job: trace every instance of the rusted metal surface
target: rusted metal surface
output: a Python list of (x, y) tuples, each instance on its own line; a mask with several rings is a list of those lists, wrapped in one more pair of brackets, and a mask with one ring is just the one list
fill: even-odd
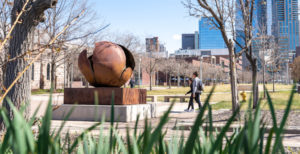
[(82, 51), (79, 56), (78, 65), (80, 70), (87, 80), (92, 86), (99, 87), (120, 87), (126, 83), (131, 77), (135, 66), (135, 62), (133, 56), (129, 50), (122, 46), (106, 41), (102, 41), (104, 42), (99, 42), (95, 44), (95, 48), (92, 55), (87, 58), (87, 50)]
[(142, 104), (146, 104), (146, 91), (145, 89), (127, 88), (123, 88), (103, 87), (99, 87), (97, 88), (65, 88), (64, 91), (64, 104), (76, 104), (95, 105), (95, 93), (97, 93), (98, 101), (98, 105), (109, 105), (111, 104), (112, 96), (113, 91), (114, 93), (114, 104), (117, 105), (127, 105)]

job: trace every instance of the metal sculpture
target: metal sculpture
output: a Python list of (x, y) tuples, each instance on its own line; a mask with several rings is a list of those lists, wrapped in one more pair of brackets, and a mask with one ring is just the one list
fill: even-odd
[(79, 55), (78, 64), (80, 70), (90, 84), (95, 87), (120, 87), (126, 83), (131, 77), (135, 66), (135, 62), (132, 53), (122, 45), (115, 44), (111, 42), (103, 41), (104, 42), (99, 42), (95, 44), (95, 48), (92, 55), (87, 58), (87, 50), (83, 50)]

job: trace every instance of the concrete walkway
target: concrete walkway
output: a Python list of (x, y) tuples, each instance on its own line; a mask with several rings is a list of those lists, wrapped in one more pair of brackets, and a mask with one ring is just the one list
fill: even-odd
[[(175, 136), (181, 135), (181, 131), (186, 139), (190, 133), (190, 129), (179, 130), (173, 129), (180, 125), (185, 126), (192, 126), (197, 116), (198, 112), (184, 112), (184, 109), (186, 109), (188, 104), (186, 103), (176, 103), (169, 117), (170, 119), (168, 123), (164, 127), (165, 130), (169, 130), (167, 132), (166, 139), (171, 138)], [(69, 131), (71, 133), (78, 134), (89, 127), (97, 122), (79, 121), (68, 121), (63, 129), (62, 133), (65, 134)], [(38, 113), (38, 117), (44, 115), (49, 99), (48, 93), (43, 95), (33, 95), (31, 98), (31, 110), (32, 112), (40, 106), (40, 109)], [(292, 147), (300, 147), (300, 134), (294, 133), (290, 134), (284, 134), (284, 140), (283, 142), (285, 146)], [(122, 137), (126, 135), (126, 127), (130, 128), (130, 132), (132, 133), (134, 126), (135, 122), (129, 122), (125, 123), (118, 123), (118, 131)], [(63, 94), (53, 94), (53, 105), (59, 105), (63, 104)], [(51, 130), (56, 130), (59, 128), (63, 121), (52, 120)], [(109, 133), (110, 122), (106, 122), (102, 125), (104, 128), (103, 133)], [(160, 118), (153, 118), (149, 120), (155, 128), (158, 123)], [(218, 114), (228, 112), (228, 110), (214, 110), (212, 114)], [(144, 121), (140, 121), (138, 127), (139, 131), (143, 130), (144, 125)], [(92, 131), (92, 135), (99, 135), (99, 128)], [(292, 128), (299, 131), (299, 128)], [(37, 129), (36, 125), (33, 129)], [(196, 109), (197, 107), (196, 103), (195, 105)]]
[[(164, 126), (163, 130), (168, 130), (166, 135), (166, 139), (170, 139), (173, 137), (180, 137), (182, 133), (183, 134), (185, 139), (187, 139), (190, 134), (191, 131), (187, 129), (179, 130), (175, 130), (176, 126), (181, 125), (188, 125), (193, 124), (195, 119), (196, 119), (197, 113), (193, 112), (173, 111), (172, 111), (169, 117), (170, 119), (168, 123)], [(62, 132), (64, 136), (69, 130), (69, 133), (74, 134), (79, 134), (89, 127), (97, 123), (95, 122), (77, 121), (68, 121), (65, 126)], [(299, 148), (300, 146), (300, 134), (284, 134), (284, 141), (283, 139), (284, 146), (290, 147), (294, 147)], [(118, 123), (118, 129), (119, 135), (126, 137), (126, 129), (129, 128), (131, 134), (132, 133), (133, 133), (135, 122), (129, 122), (127, 123)], [(103, 133), (105, 134), (109, 134), (110, 122), (106, 122), (101, 125), (102, 128), (103, 126)], [(52, 122), (51, 129), (53, 130), (57, 130), (60, 126), (62, 123), (62, 121), (57, 121), (53, 120)], [(159, 121), (159, 118), (153, 118), (149, 120), (155, 128)], [(144, 121), (139, 121), (138, 126), (138, 132), (142, 132), (144, 125)], [(100, 127), (95, 128), (91, 133), (95, 136), (99, 135), (100, 131)], [(213, 111), (213, 114), (217, 114), (225, 111), (223, 110), (219, 110), (217, 111)], [(232, 134), (228, 131), (228, 135)], [(265, 138), (266, 140), (267, 138), (267, 133)], [(34, 128), (37, 129), (37, 127)]]

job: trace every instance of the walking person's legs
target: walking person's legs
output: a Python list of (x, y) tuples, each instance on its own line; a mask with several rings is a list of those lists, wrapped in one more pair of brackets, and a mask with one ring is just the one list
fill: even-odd
[(200, 94), (196, 93), (195, 96), (195, 100), (198, 104), (200, 110), (202, 106), (201, 103), (200, 98)]
[(188, 110), (189, 110), (191, 106), (192, 111), (194, 109), (193, 102), (193, 97), (191, 96), (189, 100)]

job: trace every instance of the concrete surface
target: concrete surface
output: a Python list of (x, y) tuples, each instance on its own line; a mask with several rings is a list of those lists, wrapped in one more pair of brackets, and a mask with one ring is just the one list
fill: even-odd
[[(59, 108), (54, 111), (53, 110), (52, 119), (55, 120), (64, 120), (67, 114), (73, 109), (68, 120), (75, 121), (101, 121), (104, 117), (106, 122), (107, 121), (111, 121), (111, 105), (78, 105), (64, 104), (59, 107)], [(140, 115), (140, 119), (142, 120), (146, 118), (147, 117), (151, 117), (151, 105), (149, 104), (141, 104), (137, 105), (115, 105), (114, 108), (114, 121), (119, 122), (125, 122), (136, 121), (138, 115)]]

